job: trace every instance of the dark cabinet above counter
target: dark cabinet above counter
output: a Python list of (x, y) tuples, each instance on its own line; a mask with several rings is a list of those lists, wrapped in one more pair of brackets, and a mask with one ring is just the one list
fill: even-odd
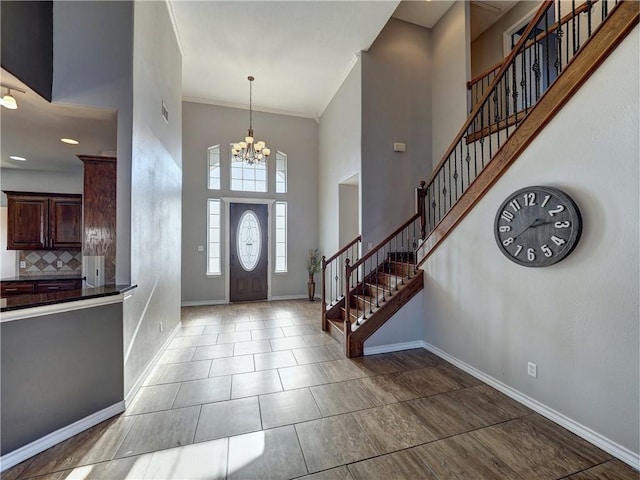
[(7, 196), (8, 203), (7, 249), (12, 250), (80, 250), (82, 246), (82, 195), (74, 194), (58, 194), (4, 191)]

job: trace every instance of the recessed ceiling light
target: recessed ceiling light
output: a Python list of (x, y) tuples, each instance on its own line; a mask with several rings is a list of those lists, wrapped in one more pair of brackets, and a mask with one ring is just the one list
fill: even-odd
[(77, 145), (80, 143), (76, 140), (71, 138), (61, 138), (60, 140), (64, 143), (70, 144), (73, 145)]
[(16, 161), (26, 161), (26, 158), (18, 156), (11, 155), (9, 158)]

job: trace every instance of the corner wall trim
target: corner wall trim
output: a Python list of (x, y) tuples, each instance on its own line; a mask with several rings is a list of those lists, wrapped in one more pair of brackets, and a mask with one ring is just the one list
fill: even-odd
[(384, 353), (388, 353), (405, 350), (420, 348), (426, 348), (426, 343), (423, 341), (413, 341), (411, 342), (407, 342), (392, 344), (378, 346), (368, 347), (364, 346), (364, 355), (371, 355)]
[(121, 401), (81, 419), (69, 425), (50, 433), (45, 436), (4, 455), (0, 459), (0, 471), (4, 471), (39, 453), (40, 453), (57, 444), (72, 437), (77, 434), (90, 428), (101, 422), (121, 413), (125, 410), (124, 401)]
[(568, 417), (561, 413), (554, 410), (534, 399), (497, 380), (463, 361), (426, 342), (422, 342), (424, 348), (508, 396), (591, 443), (636, 469), (640, 467), (640, 454), (634, 452)]

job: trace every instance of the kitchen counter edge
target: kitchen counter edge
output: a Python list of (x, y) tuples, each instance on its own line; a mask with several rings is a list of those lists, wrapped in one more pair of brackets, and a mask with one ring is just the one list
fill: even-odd
[(124, 294), (135, 289), (138, 285), (112, 285), (103, 287), (86, 288), (50, 293), (19, 295), (11, 296), (0, 299), (0, 321), (3, 322), (17, 319), (90, 307), (97, 304), (105, 304), (123, 300)]

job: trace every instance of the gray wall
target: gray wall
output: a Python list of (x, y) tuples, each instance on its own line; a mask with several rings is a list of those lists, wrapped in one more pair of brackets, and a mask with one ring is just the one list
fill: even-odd
[[(180, 321), (181, 216), (182, 88), (181, 76), (182, 66), (181, 54), (175, 37), (166, 2), (136, 2), (135, 7), (133, 61), (134, 59), (133, 80), (135, 102), (133, 112), (131, 183), (131, 283), (138, 285), (132, 298), (125, 301), (124, 343), (125, 347), (125, 392), (130, 391), (159, 348)], [(169, 112), (169, 123), (161, 117), (161, 107), (163, 100)]]
[[(238, 142), (246, 133), (249, 121), (249, 110), (183, 102), (183, 115), (182, 278), (182, 303), (223, 301), (228, 278), (225, 268), (227, 251), (224, 241), (226, 237), (224, 207), (222, 211), (222, 275), (206, 277), (207, 199), (224, 197), (271, 199), (288, 202), (288, 274), (272, 274), (271, 297), (305, 296), (308, 277), (305, 267), (308, 249), (318, 247), (318, 124), (312, 119), (253, 111), (253, 122), (256, 138), (264, 140), (273, 153), (268, 163), (268, 193), (238, 192), (230, 191), (230, 172), (229, 143)], [(221, 148), (222, 190), (208, 190), (208, 147), (218, 144)], [(277, 149), (288, 155), (288, 194), (275, 194), (275, 153)], [(197, 252), (198, 245), (206, 246), (204, 252)], [(272, 259), (275, 254), (275, 246), (272, 241)], [(260, 95), (257, 82), (254, 94)]]
[(436, 166), (462, 126), (468, 115), (466, 83), (469, 79), (470, 67), (469, 7), (468, 2), (455, 2), (447, 12), (432, 29), (431, 36), (433, 44), (433, 75), (431, 95), (432, 99), (432, 112), (433, 126), (432, 135), (433, 143), (432, 150), (433, 166)]
[[(432, 68), (430, 30), (391, 18), (369, 50), (362, 55), (362, 223), (363, 244), (365, 248), (369, 242), (376, 244), (407, 220), (415, 213), (415, 188), (421, 178), (425, 178), (430, 171), (431, 157), (431, 100), (430, 96)], [(405, 152), (393, 152), (393, 142), (404, 142), (407, 147)]]
[[(639, 289), (639, 136), (639, 37), (636, 29), (559, 113), (425, 264), (425, 316), (426, 341), (439, 349), (629, 450), (637, 457), (639, 449)], [(584, 230), (576, 250), (562, 262), (547, 268), (524, 268), (509, 261), (498, 251), (493, 234), (494, 217), (499, 204), (512, 192), (524, 186), (541, 184), (565, 188), (582, 210)], [(538, 365), (538, 379), (527, 376), (527, 361)]]
[(319, 216), (319, 244), (321, 254), (330, 257), (340, 248), (339, 239), (339, 184), (355, 175), (359, 175), (361, 170), (361, 145), (362, 87), (361, 81), (362, 69), (360, 58), (323, 112), (319, 126), (318, 202)]
[(116, 281), (120, 284), (129, 283), (130, 277), (131, 243), (131, 177), (133, 90), (133, 2), (87, 1), (60, 1), (54, 2), (54, 61), (53, 102), (68, 104), (109, 108), (117, 110), (117, 238)]
[[(82, 194), (83, 190), (83, 173), (81, 168), (73, 172), (58, 172), (2, 168), (0, 171), (0, 190), (35, 192), (64, 193), (69, 193)], [(7, 198), (4, 193), (0, 193), (0, 206), (7, 206)], [(4, 224), (1, 231), (6, 232)]]
[(517, 22), (540, 6), (540, 2), (536, 1), (521, 0), (514, 5), (509, 11), (494, 24), (471, 43), (471, 77), (474, 77), (491, 67), (499, 61), (503, 59), (505, 55), (503, 34)]
[(2, 431), (1, 451), (3, 455), (96, 412), (123, 401), (122, 303), (108, 305), (67, 312), (0, 323), (1, 355), (1, 381), (0, 398), (2, 406), (1, 427)]
[[(133, 2), (75, 2), (59, 1), (54, 3), (54, 102), (111, 108), (118, 110), (117, 181), (117, 247), (116, 274), (118, 283), (135, 283), (139, 286), (124, 307), (125, 389), (129, 393), (173, 326), (179, 322), (180, 287), (179, 283), (180, 261), (181, 102), (181, 59), (166, 5), (161, 2), (139, 2), (135, 4), (135, 21)], [(170, 123), (166, 125), (159, 115), (162, 99), (170, 110)], [(164, 324), (164, 333), (160, 333), (159, 322)], [(135, 109), (133, 104), (134, 89), (136, 97)]]

